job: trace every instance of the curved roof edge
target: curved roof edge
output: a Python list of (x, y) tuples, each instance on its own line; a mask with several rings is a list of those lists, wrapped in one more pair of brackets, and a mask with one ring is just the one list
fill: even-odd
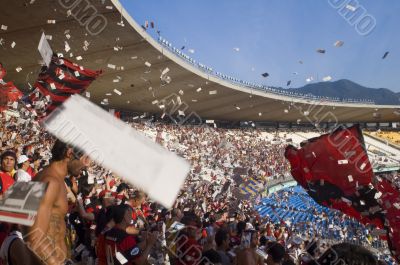
[(336, 107), (349, 107), (360, 108), (383, 109), (387, 109), (400, 108), (400, 105), (379, 105), (371, 104), (353, 103), (337, 102), (327, 101), (321, 102), (317, 100), (308, 99), (304, 99), (276, 94), (265, 91), (261, 91), (247, 87), (238, 86), (215, 76), (207, 74), (189, 63), (180, 58), (172, 52), (166, 49), (151, 36), (137, 23), (121, 4), (119, 0), (111, 0), (115, 7), (142, 38), (152, 45), (155, 49), (175, 63), (179, 65), (188, 71), (193, 73), (205, 79), (226, 87), (239, 91), (254, 95), (256, 95), (277, 100), (310, 105), (322, 105)]

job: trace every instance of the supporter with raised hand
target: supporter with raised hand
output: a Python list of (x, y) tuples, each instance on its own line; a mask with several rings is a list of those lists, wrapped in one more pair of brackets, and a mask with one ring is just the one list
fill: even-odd
[(150, 251), (157, 239), (158, 233), (144, 233), (142, 242), (138, 243), (138, 239), (136, 235), (131, 235), (126, 232), (126, 228), (131, 225), (132, 217), (132, 210), (128, 205), (124, 204), (113, 207), (113, 218), (115, 223), (114, 227), (105, 233), (105, 247), (107, 258), (107, 260), (113, 260), (114, 264), (141, 265), (146, 263)]
[(68, 210), (68, 204), (66, 198), (67, 194), (64, 179), (67, 175), (78, 175), (83, 168), (87, 166), (90, 162), (87, 156), (78, 154), (76, 150), (61, 141), (57, 140), (53, 146), (52, 151), (52, 159), (50, 165), (39, 172), (35, 180), (40, 182), (47, 183), (47, 190), (39, 206), (37, 216), (33, 226), (29, 228), (28, 240), (31, 250), (44, 262), (49, 265), (62, 263), (66, 259), (68, 251), (65, 243), (66, 225), (64, 220)]

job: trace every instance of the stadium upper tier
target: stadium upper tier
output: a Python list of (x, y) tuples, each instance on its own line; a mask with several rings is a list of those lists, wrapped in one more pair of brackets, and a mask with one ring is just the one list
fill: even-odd
[[(203, 119), (299, 122), (397, 122), (400, 118), (399, 106), (377, 105), (362, 103), (337, 102), (333, 100), (305, 98), (245, 84), (239, 84), (221, 75), (212, 74), (206, 67), (201, 68), (160, 41), (152, 38), (123, 8), (118, 0), (89, 0), (75, 1), (57, 0), (25, 1), (3, 0), (2, 5), (7, 7), (0, 10), (0, 24), (7, 26), (0, 31), (0, 60), (9, 71), (5, 81), (12, 81), (22, 90), (27, 91), (34, 83), (40, 69), (41, 57), (37, 49), (41, 34), (45, 33), (54, 52), (58, 53), (87, 68), (104, 70), (103, 75), (94, 82), (89, 89), (91, 100), (108, 108), (131, 111), (155, 113), (171, 112), (171, 104), (177, 115), (178, 103), (182, 102), (181, 108), (186, 116), (193, 114)], [(161, 74), (168, 67), (168, 73)], [(114, 92), (114, 88), (122, 94)], [(104, 99), (108, 99), (108, 103), (104, 103)]]

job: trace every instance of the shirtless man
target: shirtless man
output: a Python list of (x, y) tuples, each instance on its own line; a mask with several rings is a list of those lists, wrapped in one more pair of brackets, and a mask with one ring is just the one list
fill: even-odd
[(58, 140), (57, 140), (52, 149), (52, 159), (50, 165), (37, 174), (35, 181), (43, 182), (48, 184), (47, 190), (40, 204), (35, 222), (33, 226), (29, 228), (29, 232), (27, 236), (28, 245), (34, 254), (40, 258), (43, 263), (49, 265), (58, 264), (63, 264), (67, 256), (67, 250), (65, 242), (66, 225), (64, 220), (68, 210), (66, 186), (63, 179), (68, 175), (78, 175), (83, 168), (89, 165), (90, 161), (87, 156), (80, 156), (75, 152), (73, 148)]

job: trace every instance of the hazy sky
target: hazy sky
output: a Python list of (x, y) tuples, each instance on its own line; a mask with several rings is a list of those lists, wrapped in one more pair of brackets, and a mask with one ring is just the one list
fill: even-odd
[[(330, 76), (335, 80), (346, 78), (369, 87), (383, 87), (400, 92), (400, 14), (400, 1), (396, 0), (375, 1), (333, 0), (205, 0), (122, 0), (123, 5), (139, 24), (144, 24), (146, 20), (154, 21), (156, 29), (161, 30), (161, 35), (178, 48), (185, 46), (184, 52), (198, 61), (222, 73), (257, 83), (286, 87), (287, 80), (292, 80), (292, 87), (299, 87), (307, 84), (306, 79), (312, 76), (315, 81), (321, 81), (323, 77)], [(340, 14), (340, 9), (333, 7), (333, 3), (351, 4), (349, 8), (360, 6), (352, 23)], [(332, 45), (340, 39), (345, 44), (339, 48)], [(326, 54), (317, 53), (316, 49), (326, 49)], [(271, 75), (267, 78), (260, 77), (265, 71)], [(156, 30), (149, 30), (150, 35), (156, 37)], [(381, 59), (386, 51), (390, 52), (385, 60)], [(194, 54), (190, 53), (188, 49), (194, 49)], [(344, 7), (344, 11), (352, 12)], [(298, 76), (292, 73), (298, 71)], [(238, 52), (233, 48), (239, 48)]]

